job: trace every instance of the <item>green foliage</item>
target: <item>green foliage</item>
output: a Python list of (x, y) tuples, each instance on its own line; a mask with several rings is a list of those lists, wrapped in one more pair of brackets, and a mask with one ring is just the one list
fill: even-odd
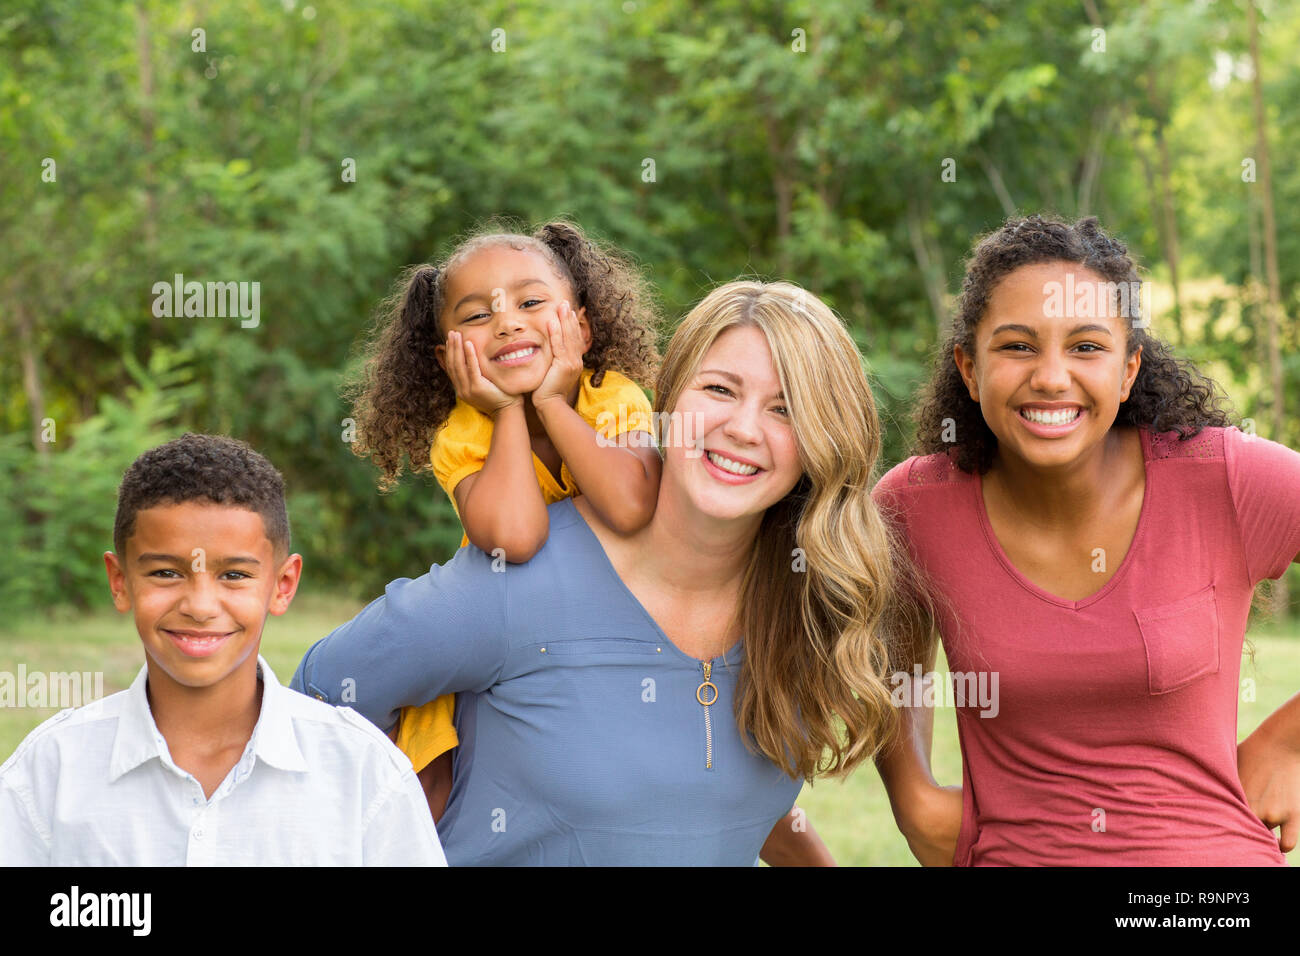
[[(286, 475), (296, 545), (306, 556), (308, 578), (359, 596), (450, 556), (460, 532), (443, 492), (422, 476), (381, 497), (372, 467), (349, 452), (339, 389), (376, 306), (404, 265), (435, 257), (480, 220), (501, 214), (532, 222), (566, 214), (639, 259), (673, 323), (712, 286), (740, 275), (788, 278), (823, 296), (846, 321), (870, 368), (886, 433), (884, 466), (907, 454), (912, 406), (945, 325), (971, 242), (1013, 210), (1100, 214), (1165, 284), (1170, 276), (1160, 201), (1166, 186), (1174, 196), (1183, 285), (1213, 284), (1176, 327), (1159, 316), (1156, 329), (1222, 379), (1243, 414), (1268, 421), (1259, 282), (1259, 187), (1240, 176), (1256, 145), (1241, 4), (1010, 1), (957, 5), (930, 0), (656, 3), (375, 0), (336, 5), (245, 1), (195, 7), (152, 0), (9, 0), (0, 21), (0, 350), (23, 360), (0, 363), (5, 561), (15, 562), (1, 593), (23, 606), (85, 600), (100, 586), (98, 553), (120, 470), (145, 446), (184, 429), (234, 434), (263, 452)], [(1289, 227), (1300, 202), (1300, 127), (1293, 112), (1300, 76), (1288, 66), (1300, 38), (1300, 16), (1282, 4), (1261, 4), (1261, 42), (1286, 314), (1300, 311), (1300, 231)], [(229, 318), (158, 318), (151, 313), (152, 285), (182, 273), (188, 280), (259, 282), (261, 322), (253, 329)], [(33, 449), (34, 390), (61, 432), (47, 460)], [(1295, 322), (1286, 323), (1283, 354), (1300, 354)], [(57, 161), (57, 182), (41, 179), (43, 159)], [(1287, 362), (1288, 393), (1300, 382), (1300, 366)], [(1300, 445), (1295, 418), (1279, 438)]]
[(185, 356), (158, 349), (146, 370), (128, 356), (124, 364), (132, 382), (121, 395), (102, 394), (98, 413), (60, 433), (56, 420), (44, 457), (33, 448), (26, 433), (0, 435), (0, 603), (12, 609), (52, 608), (65, 604), (85, 608), (101, 601), (106, 590), (102, 554), (113, 549), (112, 533), (118, 483), (127, 466), (143, 451), (179, 434), (178, 422), (197, 394)]

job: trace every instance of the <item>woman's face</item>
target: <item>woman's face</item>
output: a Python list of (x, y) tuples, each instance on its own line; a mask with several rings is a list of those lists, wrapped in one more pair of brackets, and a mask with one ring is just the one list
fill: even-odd
[(666, 439), (664, 481), (676, 484), (698, 512), (721, 520), (758, 515), (787, 495), (800, 479), (802, 470), (786, 402), (765, 336), (754, 326), (734, 326), (721, 333), (704, 356), (700, 369), (682, 392), (671, 415)]
[(975, 332), (974, 355), (956, 346), (953, 356), (971, 395), (997, 439), (1001, 458), (1012, 456), (1038, 468), (1071, 465), (1104, 440), (1132, 386), (1140, 365), (1140, 350), (1126, 357), (1127, 317), (1116, 314), (1109, 283), (1097, 273), (1072, 263), (1057, 262), (1020, 266), (995, 286)]

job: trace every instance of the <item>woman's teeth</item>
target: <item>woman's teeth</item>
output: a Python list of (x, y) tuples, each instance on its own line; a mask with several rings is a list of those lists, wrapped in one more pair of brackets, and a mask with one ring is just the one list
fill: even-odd
[(505, 354), (496, 356), (493, 361), (502, 362), (516, 360), (530, 356), (539, 350), (535, 347), (525, 347), (527, 348), (518, 349)]
[(1027, 419), (1036, 423), (1048, 425), (1057, 425), (1070, 423), (1079, 416), (1081, 409), (1076, 407), (1071, 409), (1063, 409), (1055, 411), (1047, 411), (1025, 408), (1020, 409), (1020, 414)]
[(717, 453), (709, 452), (707, 454), (710, 461), (716, 466), (731, 473), (742, 476), (750, 475), (756, 473), (759, 469), (755, 466), (742, 464), (716, 454)]

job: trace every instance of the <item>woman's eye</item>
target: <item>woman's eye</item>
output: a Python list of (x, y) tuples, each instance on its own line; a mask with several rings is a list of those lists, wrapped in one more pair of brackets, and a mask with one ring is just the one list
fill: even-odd
[(717, 390), (720, 394), (731, 395), (732, 394), (730, 390), (725, 387), (720, 385), (713, 384), (704, 386), (704, 390)]
[(773, 410), (778, 414), (788, 417), (789, 412), (786, 406), (776, 406)]

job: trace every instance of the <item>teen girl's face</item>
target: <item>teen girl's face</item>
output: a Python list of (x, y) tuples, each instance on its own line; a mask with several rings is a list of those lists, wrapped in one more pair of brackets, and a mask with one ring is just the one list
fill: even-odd
[[(444, 294), (444, 310), (440, 319), (444, 336), (453, 331), (472, 344), (482, 374), (505, 393), (516, 396), (536, 391), (550, 367), (552, 355), (547, 321), (559, 318), (561, 304), (567, 301), (577, 314), (583, 337), (583, 352), (591, 343), (584, 309), (576, 308), (576, 294), (567, 280), (557, 276), (550, 262), (536, 251), (512, 249), (508, 246), (487, 246), (463, 260), (448, 274)], [(438, 345), (434, 353), (445, 369), (447, 345)]]
[(1035, 467), (1052, 468), (1072, 465), (1104, 441), (1117, 416), (1119, 406), (1128, 396), (1140, 366), (1140, 350), (1126, 357), (1127, 316), (1119, 314), (1108, 291), (1112, 287), (1097, 273), (1072, 263), (1058, 262), (1022, 266), (997, 283), (975, 332), (974, 355), (956, 346), (953, 356), (971, 395), (997, 439), (999, 456), (1016, 458)]
[(786, 402), (765, 335), (753, 326), (735, 326), (721, 333), (705, 355), (699, 371), (683, 391), (672, 414), (666, 439), (664, 481), (676, 482), (697, 511), (715, 518), (726, 519), (757, 515), (786, 496), (801, 478), (802, 468)]

